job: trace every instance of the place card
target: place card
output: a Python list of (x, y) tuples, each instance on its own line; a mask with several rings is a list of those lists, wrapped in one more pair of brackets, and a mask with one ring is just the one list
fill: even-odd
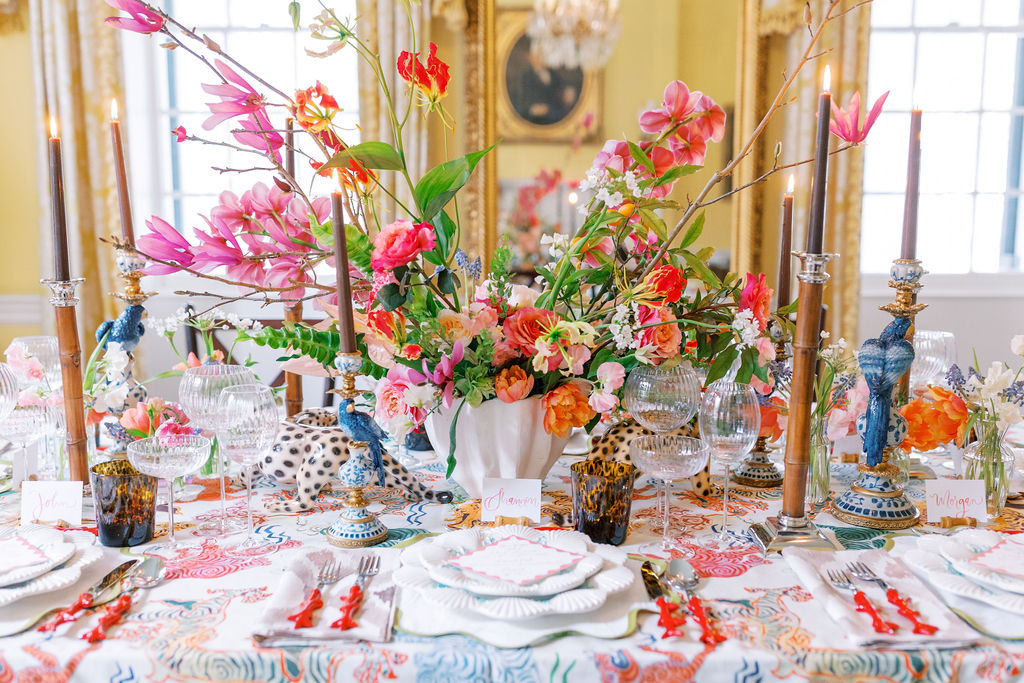
[(987, 510), (984, 481), (980, 480), (927, 480), (925, 484), (927, 512), (928, 519), (936, 524), (943, 515), (959, 518), (970, 517), (980, 521), (986, 519)]
[(22, 504), (21, 509), (21, 525), (36, 523), (53, 525), (59, 522), (76, 528), (82, 524), (83, 481), (29, 481), (22, 482), (21, 487)]
[(541, 522), (541, 479), (520, 479), (484, 478), (481, 511), (481, 521), (493, 522), (497, 516), (510, 517), (525, 517), (536, 523)]

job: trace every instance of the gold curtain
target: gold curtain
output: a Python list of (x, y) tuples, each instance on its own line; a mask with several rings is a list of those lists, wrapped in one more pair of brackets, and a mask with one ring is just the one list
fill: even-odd
[[(772, 165), (775, 139), (782, 139), (780, 165), (812, 158), (817, 104), (824, 64), (831, 66), (833, 95), (838, 103), (845, 104), (855, 90), (866, 96), (867, 64), (870, 23), (869, 4), (831, 20), (818, 47), (829, 52), (803, 69), (788, 95), (796, 100), (785, 107), (755, 151), (754, 160), (743, 163), (737, 172), (737, 186), (752, 180)], [(811, 38), (803, 17), (808, 4), (815, 28), (828, 4), (827, 0), (746, 0), (741, 23), (741, 56), (736, 130), (740, 139), (757, 125), (781, 81), (777, 74), (792, 72)], [(853, 149), (830, 158), (825, 250), (840, 253), (840, 258), (828, 267), (832, 276), (824, 298), (829, 307), (828, 328), (834, 335), (857, 341), (860, 288), (860, 229), (863, 165), (863, 150)], [(769, 185), (761, 184), (737, 197), (737, 226), (734, 236), (734, 269), (776, 273), (777, 230), (764, 209), (781, 198), (782, 177)], [(793, 246), (799, 249), (804, 243), (809, 212), (811, 165), (800, 166), (796, 172)], [(856, 4), (856, 0), (846, 0), (834, 14)]]
[(87, 354), (91, 347), (88, 339), (101, 321), (116, 315), (115, 301), (106, 293), (113, 290), (115, 268), (111, 250), (97, 238), (118, 232), (118, 212), (112, 149), (108, 123), (111, 97), (124, 102), (117, 31), (103, 24), (104, 18), (114, 13), (109, 6), (96, 0), (29, 0), (29, 10), (36, 97), (35, 110), (42, 113), (35, 134), (38, 141), (38, 185), (42, 219), (39, 228), (42, 272), (48, 276), (52, 273), (52, 237), (46, 124), (44, 119), (51, 115), (58, 118), (63, 148), (63, 168), (66, 196), (68, 236), (72, 276), (82, 276), (87, 280), (80, 289), (79, 315), (82, 325), (83, 347)]

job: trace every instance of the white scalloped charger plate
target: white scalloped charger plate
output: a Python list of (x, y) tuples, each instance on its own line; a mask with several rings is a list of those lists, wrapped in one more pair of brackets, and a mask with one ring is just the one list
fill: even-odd
[(1015, 614), (1024, 615), (1024, 595), (1008, 592), (976, 582), (956, 570), (952, 564), (940, 554), (939, 546), (942, 539), (936, 538), (920, 538), (918, 544), (918, 548), (907, 552), (902, 558), (908, 565), (924, 574), (925, 578), (935, 587), (953, 594), (972, 599)]
[[(611, 546), (593, 544), (585, 534), (569, 530), (540, 531), (527, 527), (511, 525), (493, 528), (474, 528), (445, 533), (416, 543), (404, 552), (402, 558), (403, 565), (421, 566), (435, 582), (447, 587), (464, 590), (482, 596), (498, 597), (503, 596), (533, 597), (550, 596), (578, 587), (604, 567), (606, 562), (622, 565), (627, 557), (625, 552)], [(584, 559), (568, 570), (527, 585), (520, 585), (481, 576), (446, 563), (453, 558), (509, 536), (518, 536), (563, 550), (585, 555)]]
[(20, 536), (34, 546), (46, 556), (46, 560), (38, 564), (17, 568), (0, 574), (0, 587), (19, 584), (46, 573), (54, 567), (66, 562), (75, 552), (75, 545), (65, 538), (64, 533), (48, 527), (36, 526), (30, 526), (13, 532), (12, 536)]
[(58, 590), (74, 584), (80, 577), (83, 569), (100, 559), (103, 554), (103, 549), (96, 545), (96, 539), (91, 533), (82, 531), (73, 531), (69, 532), (55, 532), (66, 536), (66, 545), (70, 547), (72, 552), (65, 565), (19, 584), (0, 588), (0, 607), (29, 596)]
[[(995, 571), (970, 561), (1005, 538), (1004, 536), (994, 531), (979, 529), (966, 529), (952, 536), (941, 539), (939, 547), (941, 553), (957, 571), (975, 581), (1013, 593), (1024, 595), (1024, 580), (1010, 575)], [(1024, 553), (1022, 553), (1022, 562), (1024, 562)]]

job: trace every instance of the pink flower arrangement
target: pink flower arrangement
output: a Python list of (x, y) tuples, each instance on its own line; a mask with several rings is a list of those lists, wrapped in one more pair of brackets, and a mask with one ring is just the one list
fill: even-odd
[(604, 363), (597, 369), (596, 374), (597, 383), (588, 400), (590, 407), (597, 413), (608, 413), (618, 405), (619, 400), (615, 393), (624, 383), (625, 371), (621, 363), (610, 361)]
[(844, 141), (856, 144), (864, 141), (874, 123), (880, 114), (889, 91), (880, 96), (866, 116), (862, 125), (860, 121), (860, 95), (859, 91), (853, 94), (846, 109), (839, 108), (833, 100), (832, 105), (832, 119), (828, 127), (832, 133)]
[(771, 311), (771, 298), (774, 292), (766, 283), (766, 277), (763, 272), (755, 276), (748, 272), (745, 287), (741, 293), (739, 306), (740, 310), (751, 310), (760, 330), (765, 331)]
[(682, 341), (682, 333), (677, 323), (668, 322), (674, 319), (673, 313), (666, 307), (653, 308), (641, 305), (639, 309), (638, 322), (640, 326), (651, 325), (640, 330), (639, 339), (641, 346), (652, 348), (652, 357), (651, 362), (656, 365), (679, 354)]
[[(179, 404), (167, 402), (160, 398), (154, 397), (143, 403), (139, 403), (125, 410), (119, 419), (119, 423), (129, 436), (137, 439), (158, 435), (169, 435), (185, 433), (193, 434), (195, 430), (189, 429), (186, 433), (180, 429), (190, 421)], [(164, 426), (162, 434), (159, 429), (168, 422), (176, 423), (177, 427)]]
[(691, 92), (684, 82), (676, 80), (666, 86), (662, 106), (645, 112), (640, 116), (640, 128), (645, 132), (667, 137), (670, 148), (678, 157), (678, 162), (693, 165), (703, 165), (708, 140), (718, 143), (724, 134), (725, 113), (711, 98), (698, 91)]
[(864, 377), (860, 377), (852, 389), (846, 395), (845, 403), (833, 409), (829, 415), (826, 428), (826, 434), (829, 440), (836, 441), (850, 435), (856, 434), (856, 424), (858, 417), (866, 412), (869, 393), (868, 386)]
[(436, 244), (433, 228), (429, 223), (414, 224), (407, 220), (398, 220), (386, 226), (375, 236), (371, 264), (374, 269), (390, 270), (411, 263), (421, 252), (432, 250)]

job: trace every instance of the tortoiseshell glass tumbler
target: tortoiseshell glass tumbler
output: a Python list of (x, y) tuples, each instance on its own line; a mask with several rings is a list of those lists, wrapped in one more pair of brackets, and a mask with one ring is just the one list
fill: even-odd
[(158, 480), (154, 477), (140, 473), (126, 460), (114, 460), (93, 465), (90, 469), (90, 478), (98, 529), (98, 537), (101, 544), (111, 547), (131, 547), (145, 543), (153, 539), (155, 519), (155, 504)]
[(638, 472), (632, 464), (615, 461), (585, 460), (571, 464), (571, 486), (575, 529), (585, 534), (596, 543), (622, 544), (626, 540), (631, 507), (633, 485)]

